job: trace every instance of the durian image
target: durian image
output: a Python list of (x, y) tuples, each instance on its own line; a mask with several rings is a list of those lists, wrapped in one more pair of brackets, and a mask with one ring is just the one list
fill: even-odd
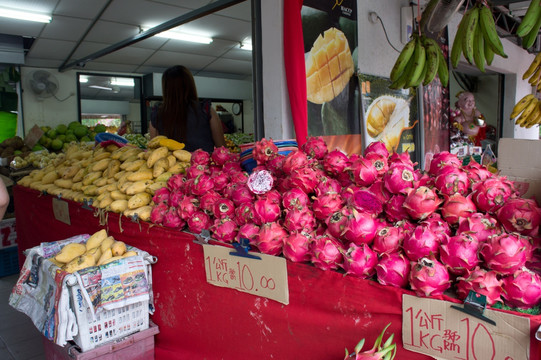
[(409, 120), (410, 114), (409, 101), (389, 95), (384, 95), (375, 99), (369, 106), (366, 112), (365, 121), (368, 134), (373, 141), (381, 141), (385, 143), (389, 151), (396, 150), (403, 130), (409, 126)]
[(306, 58), (307, 96), (308, 101), (317, 104), (321, 104), (332, 100), (344, 90), (354, 72), (354, 67), (353, 60), (349, 46), (346, 37), (343, 32), (333, 27), (318, 36)]

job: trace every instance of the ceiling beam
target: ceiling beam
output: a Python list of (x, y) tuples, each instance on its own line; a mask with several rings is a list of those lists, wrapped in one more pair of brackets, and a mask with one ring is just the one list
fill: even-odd
[(219, 0), (194, 10), (186, 14), (170, 20), (163, 23), (129, 38), (107, 47), (94, 53), (59, 67), (58, 71), (62, 72), (74, 67), (84, 67), (86, 63), (121, 49), (132, 45), (140, 41), (144, 40), (164, 31), (168, 30), (197, 19), (221, 10), (245, 1), (247, 0)]

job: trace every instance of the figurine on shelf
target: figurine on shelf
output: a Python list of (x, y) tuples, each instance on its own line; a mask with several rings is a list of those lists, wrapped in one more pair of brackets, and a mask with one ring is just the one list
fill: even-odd
[(451, 116), (452, 130), (451, 139), (454, 141), (460, 141), (465, 140), (472, 145), (481, 146), (481, 142), (485, 137), (485, 132), (486, 124), (483, 115), (479, 112), (475, 106), (475, 100), (474, 95), (470, 92), (461, 91), (457, 95), (458, 100), (455, 104), (456, 108), (451, 111)]

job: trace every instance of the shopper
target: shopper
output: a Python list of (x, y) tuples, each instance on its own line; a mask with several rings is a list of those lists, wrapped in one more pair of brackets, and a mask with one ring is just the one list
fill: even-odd
[(0, 221), (4, 216), (6, 211), (9, 205), (10, 199), (6, 186), (3, 180), (4, 179), (0, 179)]
[(167, 69), (162, 76), (162, 88), (163, 102), (158, 106), (154, 108), (151, 114), (150, 137), (152, 138), (158, 135), (164, 135), (172, 139), (185, 143), (185, 149), (191, 151), (202, 149), (210, 153), (217, 147), (225, 146), (222, 123), (216, 112), (211, 106), (209, 100), (200, 101), (198, 97), (194, 79), (190, 71), (184, 66), (178, 65)]

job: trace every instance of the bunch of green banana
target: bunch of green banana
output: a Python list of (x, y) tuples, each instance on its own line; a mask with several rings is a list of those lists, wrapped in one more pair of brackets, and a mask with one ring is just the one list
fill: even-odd
[(516, 31), (517, 36), (522, 37), (522, 45), (524, 49), (529, 49), (534, 44), (538, 34), (541, 27), (541, 5), (540, 1), (536, 0), (532, 0), (521, 22)]
[(541, 53), (538, 53), (534, 59), (529, 67), (523, 75), (522, 79), (524, 80), (528, 79), (528, 82), (533, 86), (537, 88), (537, 91), (541, 91)]
[(397, 59), (390, 74), (390, 78), (392, 82), (390, 88), (394, 89), (409, 88), (414, 88), (422, 84), (427, 85), (433, 81), (437, 74), (443, 86), (447, 86), (449, 78), (448, 65), (446, 60), (439, 46), (436, 41), (423, 35), (421, 36), (415, 33), (410, 40), (404, 47)]
[(525, 128), (529, 128), (537, 124), (541, 124), (541, 103), (533, 94), (528, 94), (521, 99), (514, 107), (509, 119), (515, 119), (515, 124)]
[(465, 59), (471, 64), (475, 64), (478, 69), (485, 73), (485, 64), (491, 65), (495, 54), (507, 58), (500, 39), (497, 33), (495, 23), (490, 8), (481, 2), (477, 2), (473, 7), (466, 11), (458, 27), (452, 47), (450, 56), (452, 67), (457, 68), (462, 53)]

